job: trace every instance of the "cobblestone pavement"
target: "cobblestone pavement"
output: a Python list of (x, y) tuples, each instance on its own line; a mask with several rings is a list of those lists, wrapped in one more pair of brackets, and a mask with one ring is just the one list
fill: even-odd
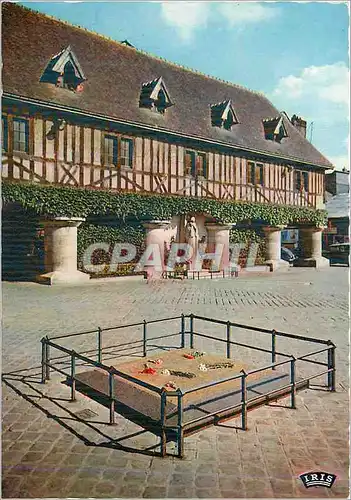
[[(293, 269), (283, 274), (250, 275), (220, 280), (170, 281), (149, 285), (141, 280), (102, 281), (74, 287), (47, 287), (29, 283), (3, 283), (3, 412), (2, 431), (3, 497), (36, 497), (159, 498), (344, 497), (348, 497), (348, 270), (339, 266), (321, 271), (310, 269)], [(202, 431), (185, 440), (185, 459), (170, 456), (163, 459), (154, 454), (157, 438), (116, 414), (117, 426), (106, 425), (109, 410), (78, 393), (77, 402), (69, 403), (69, 388), (62, 384), (63, 376), (55, 374), (47, 385), (40, 384), (40, 340), (43, 336), (94, 329), (98, 326), (105, 328), (132, 322), (182, 314), (196, 314), (325, 339), (332, 339), (337, 346), (337, 393), (309, 389), (298, 393), (296, 411), (289, 408), (289, 399), (249, 412), (247, 432), (237, 429), (238, 418)], [(333, 488), (305, 488), (298, 477), (300, 473), (316, 470), (338, 474)], [(129, 331), (121, 329), (104, 333), (104, 344), (121, 343), (139, 338), (142, 330), (136, 327)], [(245, 329), (234, 329), (237, 340), (267, 346), (267, 338)], [(80, 351), (94, 349), (96, 340), (88, 335), (74, 338), (65, 344)], [(278, 336), (277, 349), (288, 353), (311, 351), (311, 346), (301, 346)], [(253, 367), (270, 361), (256, 353), (249, 361)], [(200, 348), (212, 349), (209, 341), (196, 344)], [(310, 373), (307, 364), (299, 368), (302, 375)], [(201, 325), (202, 331), (214, 332), (213, 326)], [(153, 332), (161, 334), (161, 326), (155, 324)], [(232, 355), (241, 357), (239, 347)], [(90, 415), (78, 413), (90, 409)], [(168, 452), (175, 452), (170, 442)]]

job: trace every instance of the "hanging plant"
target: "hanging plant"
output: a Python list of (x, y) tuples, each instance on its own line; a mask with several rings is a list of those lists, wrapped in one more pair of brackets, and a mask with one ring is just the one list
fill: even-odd
[(326, 224), (327, 216), (326, 211), (307, 207), (268, 204), (240, 201), (223, 201), (211, 199), (182, 196), (119, 192), (59, 186), (34, 184), (29, 182), (23, 183), (4, 180), (2, 186), (2, 194), (4, 204), (12, 202), (19, 203), (24, 208), (43, 216), (59, 216), (74, 217), (103, 216), (109, 214), (122, 219), (132, 217), (140, 221), (169, 219), (174, 216), (192, 213), (206, 213), (218, 221), (233, 223), (250, 220), (273, 226), (307, 223), (322, 226)]

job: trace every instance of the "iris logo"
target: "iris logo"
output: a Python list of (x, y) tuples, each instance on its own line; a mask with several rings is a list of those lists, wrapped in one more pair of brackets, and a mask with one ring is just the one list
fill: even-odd
[(317, 486), (321, 486), (331, 488), (336, 478), (336, 475), (325, 472), (310, 472), (308, 473), (304, 473), (299, 476), (303, 483), (306, 488)]

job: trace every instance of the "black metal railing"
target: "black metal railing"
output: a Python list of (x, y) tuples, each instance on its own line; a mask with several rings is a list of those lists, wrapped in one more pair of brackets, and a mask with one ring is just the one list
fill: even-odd
[[(108, 377), (109, 424), (114, 424), (115, 403), (119, 402), (115, 394), (115, 385), (120, 378), (151, 391), (160, 397), (159, 432), (161, 439), (161, 453), (163, 457), (166, 453), (167, 437), (170, 431), (175, 432), (178, 448), (178, 456), (182, 457), (184, 452), (184, 433), (195, 426), (199, 426), (213, 416), (216, 420), (236, 414), (241, 414), (241, 426), (244, 431), (248, 428), (247, 417), (248, 408), (259, 401), (280, 393), (290, 394), (290, 408), (296, 408), (296, 390), (305, 384), (309, 385), (310, 381), (327, 374), (327, 387), (331, 392), (336, 390), (335, 346), (331, 340), (326, 340), (256, 327), (235, 322), (214, 319), (192, 314), (178, 316), (111, 327), (92, 330), (84, 332), (42, 338), (42, 364), (41, 379), (43, 384), (50, 379), (50, 370), (63, 374), (70, 383), (72, 401), (76, 401), (77, 361), (105, 371)], [(166, 339), (174, 336), (180, 336), (179, 348), (185, 348), (188, 343), (190, 349), (194, 349), (196, 338), (202, 338), (224, 343), (226, 347), (226, 358), (231, 359), (233, 345), (238, 346), (270, 354), (271, 364), (248, 371), (243, 370), (238, 374), (185, 390), (167, 391), (103, 363), (103, 356), (109, 349), (133, 345), (137, 343), (142, 345), (142, 354), (145, 358), (151, 341)], [(183, 399), (193, 393), (198, 393), (208, 388), (221, 387), (225, 384), (240, 379), (240, 402), (203, 415), (190, 420), (185, 420), (186, 407)], [(283, 366), (290, 366), (289, 383), (254, 397), (248, 397), (248, 380), (251, 376)], [(96, 348), (85, 352), (96, 353), (96, 360), (52, 341), (90, 334), (96, 334)], [(298, 356), (276, 350), (279, 337), (320, 344), (323, 348)], [(233, 340), (233, 328), (239, 328), (271, 335), (271, 348), (267, 349)], [(132, 341), (121, 344), (104, 346), (104, 333), (132, 327), (141, 327), (142, 335), (140, 340)], [(225, 326), (225, 338), (215, 337), (195, 330), (195, 320)], [(150, 336), (150, 325), (178, 320), (180, 324), (176, 332), (158, 336)], [(322, 371), (301, 379), (296, 378), (296, 364), (305, 363), (327, 367)], [(167, 415), (167, 398), (177, 398), (177, 424), (170, 424), (170, 418), (175, 414)], [(54, 362), (65, 357), (69, 358), (68, 371), (65, 371)], [(316, 361), (310, 357), (327, 352), (327, 362)], [(52, 349), (60, 351), (64, 356), (54, 357), (50, 354)], [(277, 356), (286, 357), (284, 361), (277, 361)]]

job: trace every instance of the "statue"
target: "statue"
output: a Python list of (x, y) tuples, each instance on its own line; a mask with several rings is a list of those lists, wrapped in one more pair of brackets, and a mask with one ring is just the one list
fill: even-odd
[[(191, 217), (189, 221), (188, 221), (186, 225), (185, 232), (186, 243), (192, 247), (193, 251), (192, 256), (190, 260), (192, 264), (196, 262), (197, 255), (198, 251), (198, 242), (199, 238), (198, 231), (195, 220), (195, 217)], [(193, 265), (191, 265), (191, 268), (193, 268)]]

